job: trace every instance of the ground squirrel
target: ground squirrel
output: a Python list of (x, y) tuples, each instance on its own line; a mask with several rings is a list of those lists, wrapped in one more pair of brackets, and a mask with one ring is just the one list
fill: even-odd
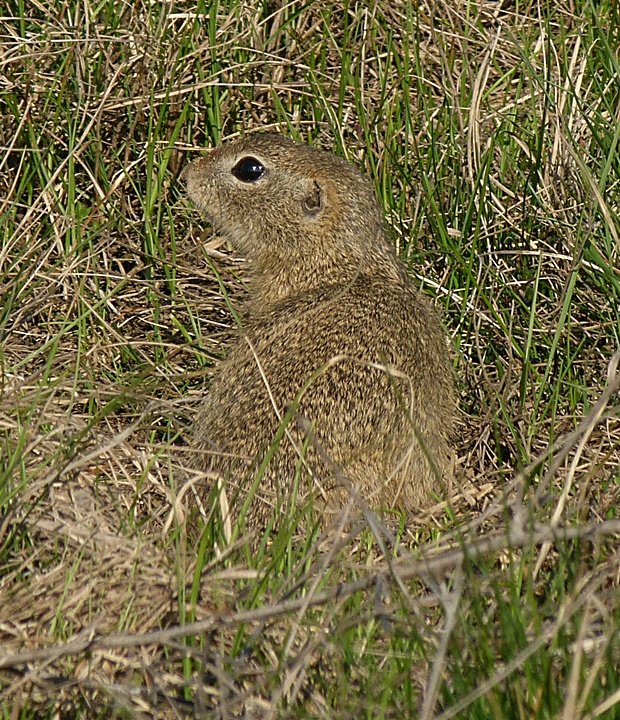
[[(223, 145), (188, 166), (183, 173), (191, 199), (250, 266), (250, 292), (239, 338), (216, 373), (195, 424), (194, 441), (201, 469), (215, 472), (228, 483), (228, 498), (239, 491), (237, 510), (247, 499), (246, 527), (263, 527), (272, 510), (295, 494), (297, 504), (311, 492), (324, 513), (340, 506), (353, 486), (373, 508), (414, 512), (430, 500), (431, 490), (441, 492), (451, 457), (449, 444), (454, 415), (453, 382), (447, 340), (429, 300), (414, 287), (388, 239), (378, 203), (370, 183), (351, 164), (327, 152), (272, 134), (260, 134)], [(257, 484), (257, 472), (269, 453), (273, 454)]]

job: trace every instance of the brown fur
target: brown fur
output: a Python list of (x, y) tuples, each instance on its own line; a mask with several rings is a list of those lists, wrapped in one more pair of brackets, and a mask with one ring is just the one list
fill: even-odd
[[(184, 170), (189, 196), (249, 264), (252, 276), (243, 332), (218, 371), (195, 424), (195, 441), (201, 469), (215, 471), (240, 489), (242, 502), (290, 404), (296, 411), (260, 483), (246, 517), (246, 525), (262, 528), (271, 509), (292, 493), (297, 479), (298, 503), (313, 489), (315, 498), (327, 512), (340, 505), (346, 497), (336, 467), (373, 507), (404, 509), (412, 513), (428, 502), (431, 490), (440, 492), (450, 466), (449, 440), (454, 418), (453, 382), (446, 339), (428, 299), (413, 286), (389, 243), (377, 201), (369, 182), (350, 164), (328, 153), (276, 135), (260, 134), (220, 147)], [(242, 158), (259, 159), (266, 172), (255, 182), (242, 182), (231, 171)]]

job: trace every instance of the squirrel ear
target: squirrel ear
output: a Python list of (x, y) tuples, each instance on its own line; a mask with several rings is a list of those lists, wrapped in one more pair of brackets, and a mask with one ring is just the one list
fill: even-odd
[(303, 211), (307, 216), (314, 217), (320, 213), (324, 206), (324, 194), (322, 189), (318, 182), (314, 181), (312, 185), (308, 190), (302, 202)]

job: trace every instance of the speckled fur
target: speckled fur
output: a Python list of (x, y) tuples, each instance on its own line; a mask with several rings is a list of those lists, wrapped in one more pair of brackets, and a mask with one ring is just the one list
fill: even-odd
[[(296, 412), (263, 477), (246, 516), (246, 525), (261, 529), (275, 504), (292, 492), (297, 472), (299, 502), (314, 488), (315, 501), (327, 512), (340, 506), (347, 494), (333, 474), (336, 465), (374, 508), (416, 510), (428, 503), (431, 489), (439, 493), (449, 473), (454, 412), (453, 383), (446, 338), (428, 299), (414, 287), (388, 241), (379, 206), (370, 184), (351, 164), (330, 154), (277, 135), (261, 134), (222, 146), (191, 165), (184, 172), (190, 198), (247, 261), (251, 270), (250, 294), (242, 333), (218, 370), (195, 423), (194, 441), (201, 469), (215, 471), (239, 489), (243, 500), (257, 468), (274, 438), (287, 407), (298, 397)], [(256, 183), (241, 183), (230, 170), (247, 155), (259, 159), (267, 171)], [(326, 463), (317, 443), (332, 461)], [(312, 439), (304, 430), (312, 425)]]

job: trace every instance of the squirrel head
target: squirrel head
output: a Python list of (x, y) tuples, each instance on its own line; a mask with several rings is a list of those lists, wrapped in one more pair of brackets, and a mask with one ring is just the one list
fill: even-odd
[(190, 197), (211, 222), (215, 230), (231, 241), (234, 248), (248, 260), (256, 278), (283, 283), (283, 294), (314, 285), (311, 278), (320, 276), (320, 282), (342, 282), (367, 265), (391, 257), (392, 251), (386, 238), (381, 211), (370, 182), (351, 164), (329, 153), (275, 134), (258, 134), (219, 147), (187, 167), (183, 173)]

